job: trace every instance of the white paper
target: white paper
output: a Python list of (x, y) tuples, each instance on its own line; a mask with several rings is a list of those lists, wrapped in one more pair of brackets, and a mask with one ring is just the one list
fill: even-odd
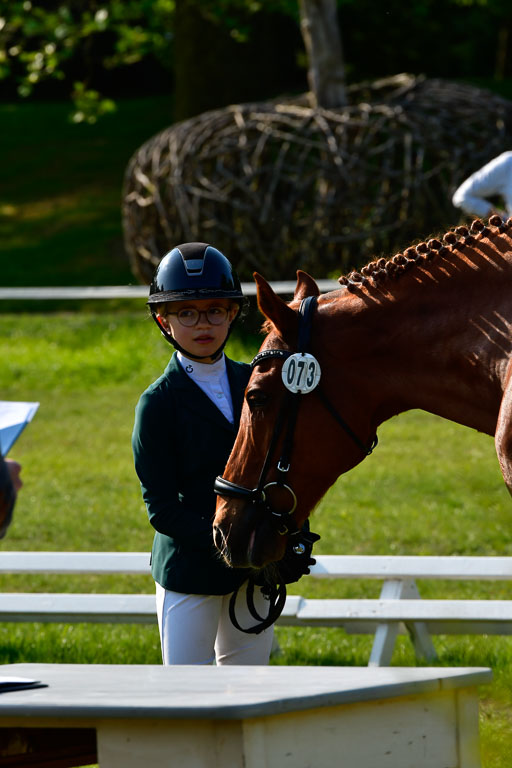
[(29, 678), (10, 676), (0, 676), (0, 694), (7, 692), (17, 691), (22, 690), (35, 688), (48, 687), (47, 684), (42, 683), (41, 681)]
[(39, 402), (30, 402), (0, 401), (0, 453), (3, 457), (6, 455), (23, 430), (32, 419), (39, 406)]
[(13, 676), (0, 676), (0, 686), (5, 685), (11, 685), (15, 684), (26, 685), (30, 685), (40, 682), (36, 680), (31, 678)]

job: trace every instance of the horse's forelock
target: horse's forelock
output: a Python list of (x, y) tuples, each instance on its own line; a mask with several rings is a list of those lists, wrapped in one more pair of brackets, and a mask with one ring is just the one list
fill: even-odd
[(265, 334), (268, 334), (275, 330), (274, 324), (269, 319), (265, 319), (261, 327), (261, 332)]

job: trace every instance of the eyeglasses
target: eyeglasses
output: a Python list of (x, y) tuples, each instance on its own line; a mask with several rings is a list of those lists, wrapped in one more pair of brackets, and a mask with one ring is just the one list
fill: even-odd
[(209, 324), (214, 325), (220, 325), (225, 322), (228, 316), (228, 309), (221, 306), (213, 306), (204, 311), (200, 311), (194, 308), (184, 308), (176, 312), (167, 312), (166, 315), (176, 315), (180, 324), (186, 327), (193, 327), (198, 323), (201, 316), (205, 315)]

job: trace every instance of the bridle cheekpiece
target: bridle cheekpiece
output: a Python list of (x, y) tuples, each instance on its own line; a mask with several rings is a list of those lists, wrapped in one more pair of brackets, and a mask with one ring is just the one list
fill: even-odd
[[(297, 499), (294, 491), (285, 481), (290, 468), (293, 440), (301, 396), (316, 391), (328, 411), (342, 427), (365, 455), (371, 454), (378, 441), (376, 434), (369, 446), (364, 444), (331, 404), (319, 386), (321, 371), (318, 361), (308, 350), (311, 333), (312, 316), (317, 300), (313, 295), (302, 300), (299, 310), (299, 323), (297, 352), (293, 353), (285, 349), (267, 349), (257, 354), (251, 362), (253, 368), (271, 358), (283, 360), (282, 380), (286, 390), (285, 401), (280, 409), (268, 450), (266, 455), (257, 486), (252, 490), (227, 480), (220, 476), (215, 479), (214, 491), (221, 496), (243, 499), (250, 503), (263, 506), (266, 510), (280, 535), (296, 535), (301, 532), (292, 516), (297, 506)], [(290, 508), (284, 512), (275, 510), (267, 500), (268, 490), (273, 487), (278, 487), (290, 494)], [(280, 455), (276, 467), (278, 475), (277, 480), (265, 483), (274, 452), (286, 423), (287, 423)]]

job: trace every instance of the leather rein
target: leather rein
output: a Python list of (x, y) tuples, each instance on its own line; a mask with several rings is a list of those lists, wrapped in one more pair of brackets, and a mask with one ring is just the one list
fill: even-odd
[[(311, 334), (312, 317), (317, 301), (314, 295), (302, 300), (299, 310), (299, 324), (297, 350), (296, 354), (284, 349), (271, 349), (260, 352), (252, 359), (251, 367), (253, 368), (271, 358), (283, 359), (283, 380), (287, 389), (285, 401), (280, 410), (256, 488), (252, 489), (239, 485), (220, 476), (215, 479), (214, 490), (220, 496), (243, 499), (250, 503), (263, 505), (276, 527), (278, 534), (293, 536), (299, 534), (300, 530), (292, 516), (297, 506), (297, 498), (292, 488), (285, 483), (290, 467), (294, 436), (301, 396), (315, 390), (327, 410), (365, 455), (370, 455), (378, 443), (378, 436), (374, 436), (369, 445), (365, 445), (331, 403), (318, 384), (320, 377), (320, 365), (308, 351)], [(265, 492), (274, 485), (286, 490), (290, 496), (290, 508), (283, 513), (272, 508)], [(287, 425), (280, 456), (276, 467), (278, 475), (276, 481), (265, 483), (275, 449), (287, 421)]]

